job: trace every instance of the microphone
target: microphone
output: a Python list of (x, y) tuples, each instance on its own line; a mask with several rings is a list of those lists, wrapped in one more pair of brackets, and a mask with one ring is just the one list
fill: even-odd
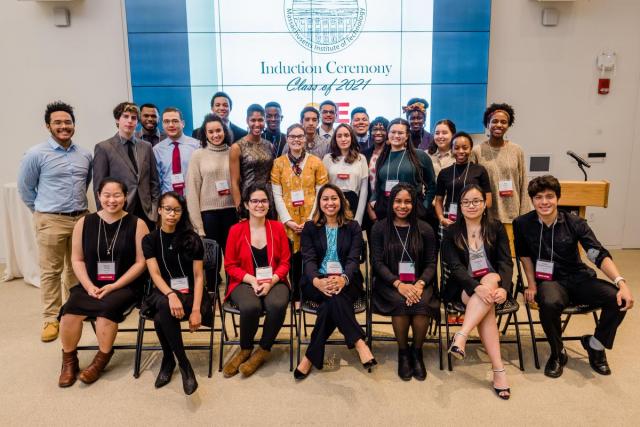
[(587, 161), (578, 155), (574, 152), (570, 150), (565, 153), (577, 161), (578, 165), (583, 166), (589, 168), (592, 166)]

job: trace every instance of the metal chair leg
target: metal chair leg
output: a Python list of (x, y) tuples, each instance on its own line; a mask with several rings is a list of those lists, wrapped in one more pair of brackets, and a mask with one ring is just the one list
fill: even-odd
[(517, 316), (517, 313), (514, 312), (513, 315), (515, 329), (516, 335), (516, 341), (518, 353), (520, 368), (521, 371), (524, 371), (524, 366), (522, 349), (520, 332), (519, 328), (519, 324)]
[(238, 328), (236, 323), (235, 314), (232, 313), (231, 315), (234, 332), (235, 338), (238, 338)]
[(447, 347), (447, 352), (448, 370), (452, 372), (452, 364), (451, 353), (449, 353), (448, 349), (450, 348), (451, 342), (450, 331), (449, 327), (448, 314), (445, 310), (445, 318), (446, 334), (447, 344), (446, 349)]
[(528, 303), (524, 302), (527, 315), (532, 343), (532, 346), (534, 358), (534, 364), (536, 369), (540, 369), (540, 365), (537, 346), (537, 342), (532, 317), (531, 310)]
[(134, 363), (134, 372), (133, 374), (134, 378), (139, 378), (140, 374), (141, 360), (142, 352), (143, 338), (145, 330), (145, 321), (144, 317), (140, 314), (139, 321), (138, 330), (136, 344), (136, 349)]

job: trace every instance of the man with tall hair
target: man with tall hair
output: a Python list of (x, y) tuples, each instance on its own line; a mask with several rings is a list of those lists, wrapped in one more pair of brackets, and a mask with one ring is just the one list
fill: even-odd
[(416, 149), (427, 150), (432, 143), (433, 145), (433, 137), (431, 133), (425, 129), (426, 121), (426, 111), (430, 104), (424, 98), (411, 98), (408, 102), (406, 106), (403, 106), (403, 112), (405, 112), (407, 121), (410, 123), (410, 140)]
[[(96, 188), (104, 178), (111, 177), (116, 178), (124, 182), (128, 189), (127, 200), (127, 211), (137, 216), (145, 222), (151, 230), (155, 229), (155, 222), (157, 218), (157, 206), (160, 195), (160, 190), (156, 165), (152, 147), (150, 143), (139, 139), (134, 136), (135, 129), (138, 123), (139, 110), (136, 104), (129, 102), (122, 102), (114, 108), (113, 115), (117, 129), (116, 134), (110, 138), (97, 144), (94, 149), (93, 183)], [(100, 202), (96, 200), (97, 208), (101, 209)]]
[(283, 151), (287, 144), (286, 135), (281, 132), (281, 123), (283, 118), (281, 106), (278, 102), (272, 101), (265, 104), (265, 113), (266, 127), (262, 135), (262, 138), (272, 143), (273, 146), (274, 156), (276, 158), (282, 155)]
[[(219, 90), (212, 96), (210, 104), (211, 108), (211, 112), (221, 117), (223, 121), (229, 130), (232, 142), (235, 142), (247, 135), (247, 131), (229, 121), (229, 115), (232, 110), (232, 101), (228, 94)], [(201, 129), (199, 128), (193, 130), (192, 136), (194, 139), (201, 140), (200, 135)]]
[(369, 137), (369, 123), (370, 125), (369, 116), (367, 110), (363, 107), (355, 107), (351, 112), (351, 125), (353, 129), (360, 148), (360, 152), (363, 152), (371, 146), (372, 144)]
[[(320, 115), (318, 110), (312, 106), (307, 106), (300, 112), (300, 123), (304, 129), (305, 137), (305, 151), (318, 157), (321, 159), (330, 152), (330, 143), (320, 136), (316, 131), (318, 126)], [(288, 153), (288, 144), (283, 151), (284, 153)]]
[(165, 133), (159, 130), (158, 126), (159, 120), (159, 112), (157, 107), (151, 103), (145, 103), (140, 108), (141, 117), (140, 119), (141, 129), (136, 132), (134, 137), (149, 142), (153, 147), (166, 137)]
[(337, 106), (333, 101), (329, 100), (324, 100), (320, 105), (320, 111), (321, 123), (316, 132), (327, 141), (330, 142), (332, 136), (334, 131), (333, 127), (335, 123), (337, 111)]
[[(583, 304), (601, 307), (601, 313), (594, 334), (582, 336), (581, 343), (587, 352), (590, 365), (595, 372), (602, 375), (611, 375), (604, 348), (612, 349), (616, 332), (627, 311), (633, 307), (634, 301), (628, 284), (620, 274), (609, 253), (598, 240), (585, 220), (575, 215), (557, 209), (561, 193), (560, 182), (550, 174), (532, 179), (528, 186), (528, 194), (532, 201), (535, 210), (516, 218), (513, 223), (516, 251), (524, 267), (528, 286), (525, 292), (525, 300), (530, 303), (536, 301), (539, 307), (540, 320), (551, 349), (551, 355), (545, 366), (545, 375), (554, 378), (560, 377), (569, 358), (563, 346), (561, 316), (564, 308), (571, 304)], [(596, 278), (596, 272), (582, 261), (578, 246), (579, 242), (589, 258), (611, 281)]]
[(58, 316), (62, 303), (62, 297), (67, 298), (71, 287), (78, 283), (73, 271), (71, 261), (71, 241), (73, 229), (78, 219), (87, 213), (88, 203), (86, 195), (92, 174), (92, 157), (89, 151), (76, 145), (72, 140), (75, 130), (75, 118), (72, 106), (60, 101), (56, 101), (47, 105), (44, 118), (46, 127), (50, 134), (48, 140), (33, 147), (26, 152), (19, 168), (18, 181), (18, 189), (22, 200), (33, 213), (33, 218), (39, 255), (40, 283), (44, 322), (41, 334), (41, 340), (47, 342), (56, 340), (59, 330)]
[(189, 161), (193, 152), (200, 147), (200, 142), (188, 136), (184, 135), (183, 130), (185, 125), (181, 111), (177, 108), (173, 107), (167, 107), (162, 114), (162, 123), (168, 138), (164, 139), (153, 148), (154, 155), (158, 172), (158, 177), (162, 194), (168, 191), (176, 191), (178, 194), (185, 195), (185, 181)]

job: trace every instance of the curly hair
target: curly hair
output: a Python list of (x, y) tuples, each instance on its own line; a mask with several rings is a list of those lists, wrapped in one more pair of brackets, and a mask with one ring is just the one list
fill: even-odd
[(485, 111), (483, 117), (483, 123), (485, 127), (487, 127), (491, 118), (495, 112), (500, 111), (505, 112), (508, 116), (508, 126), (511, 127), (515, 121), (515, 113), (513, 108), (511, 105), (504, 103), (492, 103)]

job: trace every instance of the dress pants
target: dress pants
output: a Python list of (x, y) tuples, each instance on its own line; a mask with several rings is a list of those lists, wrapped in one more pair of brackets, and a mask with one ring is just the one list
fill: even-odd
[(302, 276), (303, 270), (303, 264), (302, 255), (300, 251), (292, 253), (290, 259), (290, 277), (292, 286), (293, 298), (296, 302), (300, 300), (300, 281)]
[(318, 290), (309, 286), (303, 291), (304, 299), (311, 300), (320, 303), (317, 311), (317, 315), (314, 327), (311, 335), (310, 342), (305, 354), (307, 357), (317, 369), (322, 369), (324, 360), (325, 346), (327, 341), (336, 328), (343, 334), (348, 348), (353, 348), (358, 340), (363, 339), (364, 335), (360, 326), (357, 321), (354, 311), (354, 297), (348, 293), (346, 287), (337, 295), (331, 297), (327, 297)]
[(595, 277), (577, 282), (543, 281), (537, 287), (536, 300), (539, 306), (540, 321), (550, 345), (552, 356), (558, 357), (563, 348), (561, 333), (561, 313), (569, 304), (583, 304), (596, 305), (602, 308), (599, 322), (595, 330), (594, 336), (608, 349), (612, 348), (617, 329), (627, 313), (620, 310), (616, 300), (617, 288), (609, 282)]
[(214, 291), (212, 285), (216, 283), (220, 284), (222, 280), (220, 275), (223, 263), (222, 256), (226, 248), (226, 244), (229, 230), (238, 220), (237, 212), (235, 208), (225, 208), (227, 209), (211, 210), (201, 212), (205, 234), (206, 238), (214, 240), (218, 243), (220, 249), (217, 262), (218, 268), (218, 272), (217, 283), (212, 271), (206, 271), (206, 281), (209, 290)]

